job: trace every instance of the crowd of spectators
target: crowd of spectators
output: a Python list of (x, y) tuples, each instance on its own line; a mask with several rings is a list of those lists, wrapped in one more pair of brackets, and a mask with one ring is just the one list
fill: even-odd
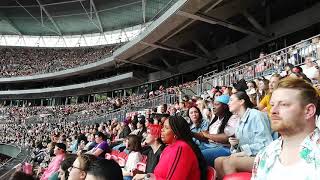
[[(307, 68), (313, 68), (304, 73), (304, 68), (291, 64), (284, 65), (284, 72), (273, 71), (270, 77), (260, 77), (250, 81), (241, 78), (231, 85), (217, 86), (201, 96), (185, 96), (171, 104), (163, 104), (159, 106), (128, 114), (125, 119), (106, 119), (98, 124), (85, 124), (80, 121), (71, 122), (65, 117), (54, 123), (44, 121), (30, 124), (22, 123), (0, 124), (1, 141), (16, 143), (32, 148), (33, 176), (42, 180), (53, 179), (73, 179), (77, 180), (88, 179), (131, 179), (138, 180), (142, 179), (205, 180), (213, 171), (217, 179), (222, 179), (240, 172), (249, 173), (252, 180), (277, 179), (308, 179), (317, 180), (320, 174), (319, 164), (320, 160), (320, 131), (317, 125), (317, 119), (319, 115), (320, 93), (317, 83), (317, 57), (306, 53), (301, 62), (306, 64)], [(166, 89), (161, 86), (157, 92), (147, 92), (140, 96), (131, 97), (136, 102), (153, 95), (158, 95), (165, 92), (180, 93), (173, 87)], [(144, 169), (139, 168), (142, 162), (146, 165)], [(18, 172), (12, 175), (12, 180), (17, 174), (22, 175)], [(192, 85), (192, 82), (184, 86)]]
[(95, 62), (106, 56), (110, 55), (115, 48), (112, 46), (105, 46), (107, 47), (85, 48), (58, 49), (40, 48), (10, 48), (4, 47), (0, 48), (0, 77), (6, 77), (23, 76), (39, 74), (49, 73), (68, 69), (84, 65)]

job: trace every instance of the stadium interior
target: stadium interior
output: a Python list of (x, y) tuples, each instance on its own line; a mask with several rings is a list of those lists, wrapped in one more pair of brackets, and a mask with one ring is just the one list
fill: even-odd
[[(287, 137), (285, 129), (276, 130), (273, 119), (275, 114), (280, 117), (282, 113), (275, 110), (276, 94), (288, 83), (303, 79), (304, 87), (310, 87), (320, 95), (320, 2), (316, 0), (293, 1), (289, 0), (10, 0), (0, 0), (0, 179), (81, 180), (92, 178), (130, 179), (215, 180), (235, 180), (287, 178), (282, 161), (276, 161), (270, 174), (264, 172), (260, 160), (271, 145)], [(310, 180), (319, 177), (320, 169), (305, 165)], [(268, 120), (262, 125), (248, 125), (250, 117), (254, 120)], [(315, 135), (320, 126), (318, 114), (314, 114)], [(318, 94), (314, 101), (307, 99), (318, 109), (320, 99)], [(244, 103), (237, 106), (235, 98)], [(320, 152), (319, 139), (315, 148)], [(320, 157), (317, 153), (314, 158), (320, 162)], [(85, 173), (84, 178), (76, 170)], [(120, 176), (116, 173), (120, 167)], [(246, 103), (246, 96), (250, 102)]]

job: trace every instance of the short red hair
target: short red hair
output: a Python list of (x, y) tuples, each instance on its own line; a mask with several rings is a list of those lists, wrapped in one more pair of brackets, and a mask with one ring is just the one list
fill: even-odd
[(155, 137), (157, 138), (161, 138), (161, 132), (162, 126), (160, 125), (154, 124), (152, 124), (148, 126), (149, 131), (150, 129), (150, 134)]

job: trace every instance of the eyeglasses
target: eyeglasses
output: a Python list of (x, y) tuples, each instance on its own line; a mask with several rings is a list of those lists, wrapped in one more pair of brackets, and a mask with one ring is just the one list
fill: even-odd
[(72, 165), (68, 170), (70, 172), (73, 168), (78, 169), (81, 171), (82, 171), (82, 169), (78, 167), (76, 167)]

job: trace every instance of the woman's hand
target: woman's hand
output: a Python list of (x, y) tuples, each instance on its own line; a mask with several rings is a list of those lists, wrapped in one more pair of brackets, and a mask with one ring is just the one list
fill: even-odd
[(209, 132), (207, 131), (202, 131), (201, 133), (203, 137), (209, 139)]
[(232, 144), (230, 145), (234, 147), (235, 146), (238, 144), (239, 144), (239, 139), (233, 137), (229, 137), (229, 143)]
[(143, 180), (145, 178), (146, 174), (136, 174), (133, 178), (133, 180)]

